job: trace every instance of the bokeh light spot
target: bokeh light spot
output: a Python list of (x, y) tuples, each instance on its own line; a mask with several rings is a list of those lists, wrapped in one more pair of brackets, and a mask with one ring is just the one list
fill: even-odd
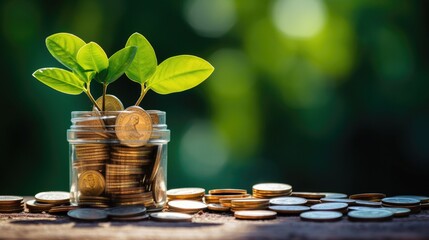
[(324, 26), (326, 15), (326, 8), (324, 2), (320, 0), (278, 0), (273, 4), (272, 11), (272, 17), (275, 24), (278, 29), (287, 36), (299, 38), (307, 38), (316, 35)]
[(235, 6), (234, 1), (226, 0), (188, 0), (187, 4), (185, 4), (185, 16), (188, 22), (197, 33), (202, 36), (209, 37), (219, 37), (223, 35), (229, 31), (234, 25), (236, 21), (236, 17)]

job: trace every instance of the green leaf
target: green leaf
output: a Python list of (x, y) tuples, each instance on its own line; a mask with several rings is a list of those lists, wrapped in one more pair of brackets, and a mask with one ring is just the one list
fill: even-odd
[(129, 38), (125, 46), (134, 46), (138, 47), (136, 55), (134, 59), (128, 68), (125, 72), (128, 78), (137, 83), (142, 84), (152, 76), (156, 70), (157, 64), (157, 60), (155, 52), (153, 48), (149, 42), (144, 36), (139, 33), (133, 33)]
[(99, 79), (100, 82), (104, 84), (109, 84), (113, 82), (119, 78), (125, 71), (131, 63), (133, 60), (135, 56), (137, 51), (137, 47), (131, 46), (122, 49), (118, 51), (113, 55), (109, 58), (109, 65), (106, 78), (104, 79)]
[(84, 82), (79, 79), (75, 74), (69, 71), (63, 69), (57, 68), (44, 68), (36, 70), (32, 75), (38, 80), (50, 87), (60, 92), (73, 95), (77, 95), (81, 93), (85, 90), (84, 86)]
[(58, 33), (50, 36), (46, 38), (46, 45), (49, 51), (52, 55), (56, 59), (65, 66), (74, 71), (83, 79), (87, 80), (86, 79), (83, 68), (79, 65), (76, 58), (78, 52), (81, 47), (85, 45), (84, 41), (78, 37), (72, 34), (66, 33)]
[(209, 63), (203, 59), (195, 56), (187, 55), (179, 55), (167, 59), (158, 66), (155, 73), (148, 81), (147, 87), (160, 94), (168, 94), (187, 90), (196, 86), (209, 77), (214, 70), (214, 67)]
[(77, 61), (85, 70), (86, 71), (91, 70), (97, 72), (95, 73), (99, 73), (104, 70), (108, 68), (109, 62), (108, 58), (106, 54), (102, 48), (96, 43), (95, 42), (91, 42), (81, 47), (77, 54)]

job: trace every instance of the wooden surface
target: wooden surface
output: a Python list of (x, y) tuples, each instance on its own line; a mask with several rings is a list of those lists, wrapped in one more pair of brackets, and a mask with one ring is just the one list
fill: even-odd
[(341, 221), (320, 223), (303, 221), (296, 217), (288, 217), (280, 216), (276, 219), (264, 221), (250, 221), (236, 220), (231, 214), (201, 213), (195, 215), (192, 223), (166, 223), (149, 220), (134, 222), (78, 222), (72, 221), (66, 216), (57, 216), (46, 214), (30, 214), (26, 213), (14, 214), (0, 214), (0, 239), (408, 239), (429, 239), (429, 209), (421, 213), (402, 218), (396, 218), (391, 221), (383, 222), (353, 222), (344, 217)]

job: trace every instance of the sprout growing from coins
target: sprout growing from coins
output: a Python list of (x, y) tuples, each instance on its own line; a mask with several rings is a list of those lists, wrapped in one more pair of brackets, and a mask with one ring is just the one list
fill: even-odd
[[(167, 94), (184, 91), (193, 88), (209, 77), (214, 70), (213, 66), (202, 58), (190, 55), (180, 55), (168, 58), (158, 65), (154, 49), (145, 37), (139, 33), (135, 33), (130, 36), (124, 48), (119, 50), (109, 58), (103, 49), (95, 42), (87, 43), (75, 35), (67, 33), (57, 33), (46, 38), (46, 45), (50, 54), (70, 70), (52, 67), (38, 69), (32, 74), (35, 78), (53, 89), (67, 94), (76, 95), (84, 92), (98, 111), (106, 111), (106, 99), (108, 86), (119, 78), (125, 73), (129, 79), (141, 85), (141, 93), (135, 105), (139, 105), (148, 91), (152, 90), (159, 94)], [(91, 84), (93, 80), (101, 84), (103, 92), (101, 101), (96, 101), (91, 93)]]

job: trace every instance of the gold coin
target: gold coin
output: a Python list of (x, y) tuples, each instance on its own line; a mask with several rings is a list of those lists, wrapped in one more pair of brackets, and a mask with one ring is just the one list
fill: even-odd
[(212, 211), (221, 212), (226, 212), (230, 210), (230, 207), (226, 207), (220, 204), (210, 203), (211, 204), (207, 204), (208, 209)]
[(154, 164), (152, 171), (151, 177), (150, 178), (150, 182), (152, 182), (155, 178), (158, 172), (158, 170), (160, 166), (162, 156), (162, 152), (163, 150), (162, 145), (159, 145), (158, 148)]
[(310, 199), (320, 199), (325, 197), (326, 195), (324, 193), (310, 192), (292, 192), (292, 194), (291, 195), (295, 197), (300, 197)]
[[(105, 102), (104, 109), (100, 109), (102, 110), (107, 111), (120, 111), (124, 110), (124, 107), (122, 103), (116, 96), (108, 94), (106, 94), (105, 97)], [(97, 105), (101, 108), (103, 108), (103, 95), (96, 100)]]
[(205, 190), (206, 189), (200, 188), (177, 188), (175, 189), (171, 189), (167, 191), (167, 197), (171, 199), (184, 199), (200, 197), (204, 196)]
[(79, 176), (78, 182), (79, 190), (82, 195), (91, 196), (98, 196), (102, 194), (104, 192), (105, 188), (105, 180), (102, 174), (97, 171), (91, 170), (90, 170), (83, 173)]
[(362, 193), (358, 194), (354, 194), (349, 196), (350, 199), (365, 200), (370, 200), (381, 199), (386, 197), (386, 194), (380, 193)]
[(145, 145), (150, 138), (152, 131), (152, 120), (150, 116), (146, 111), (141, 108), (137, 106), (132, 106), (127, 108), (125, 112), (121, 112), (117, 117), (115, 130), (118, 138), (122, 144), (132, 147), (137, 147)]
[(23, 197), (19, 196), (15, 196), (3, 195), (4, 196), (0, 196), (0, 205), (19, 204), (18, 205), (23, 201)]
[(195, 213), (201, 210), (203, 210), (207, 209), (207, 205), (203, 203), (198, 201), (186, 200), (172, 200), (174, 201), (169, 201), (168, 204), (169, 210), (180, 212), (193, 213)]
[(240, 194), (247, 194), (247, 190), (243, 189), (212, 189), (211, 191), (210, 189), (208, 193), (212, 195), (219, 195)]
[(234, 214), (235, 218), (239, 219), (250, 220), (257, 220), (272, 219), (276, 218), (277, 214), (275, 211), (265, 210), (250, 210), (246, 211), (236, 211)]
[(164, 171), (161, 167), (157, 174), (154, 182), (153, 193), (153, 197), (156, 203), (158, 203), (165, 202), (167, 197), (166, 193), (167, 189), (165, 181)]

